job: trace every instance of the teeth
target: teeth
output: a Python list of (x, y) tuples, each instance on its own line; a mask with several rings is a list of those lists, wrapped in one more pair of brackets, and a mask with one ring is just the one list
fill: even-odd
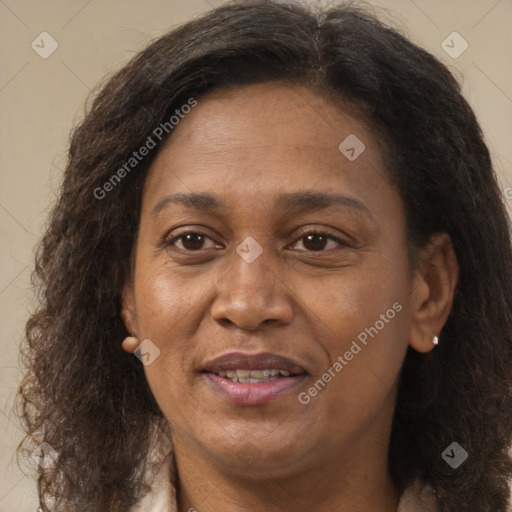
[(258, 370), (252, 370), (239, 369), (235, 370), (219, 371), (218, 374), (220, 377), (227, 378), (235, 382), (246, 383), (253, 383), (269, 381), (284, 377), (288, 377), (292, 374), (285, 370), (272, 369)]

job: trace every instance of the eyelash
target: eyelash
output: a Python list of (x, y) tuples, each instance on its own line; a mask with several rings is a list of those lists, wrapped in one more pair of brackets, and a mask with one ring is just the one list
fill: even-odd
[[(304, 238), (309, 235), (319, 235), (336, 242), (343, 248), (351, 247), (349, 244), (343, 241), (326, 231), (313, 230), (309, 230), (300, 234), (296, 239), (296, 241), (302, 240)], [(176, 241), (181, 239), (190, 234), (196, 235), (200, 235), (211, 240), (213, 240), (207, 234), (201, 231), (197, 230), (198, 231), (189, 231), (181, 233), (177, 235), (171, 239), (164, 242), (165, 246), (172, 246)], [(186, 249), (181, 249), (179, 250), (193, 253), (197, 253), (201, 252), (201, 248), (195, 251)], [(302, 252), (310, 252), (317, 253), (326, 252), (329, 250), (310, 251), (306, 249)]]

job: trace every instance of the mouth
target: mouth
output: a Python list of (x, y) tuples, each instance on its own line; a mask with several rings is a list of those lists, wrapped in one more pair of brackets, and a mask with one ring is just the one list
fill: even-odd
[(289, 358), (271, 353), (264, 353), (253, 355), (241, 353), (230, 353), (215, 359), (205, 365), (201, 372), (217, 392), (225, 399), (239, 405), (254, 405), (266, 403), (274, 400), (290, 392), (302, 383), (309, 373), (301, 365)]
[(237, 370), (220, 371), (216, 373), (219, 377), (228, 379), (234, 382), (251, 384), (261, 382), (267, 382), (284, 378), (289, 377), (293, 374), (285, 370), (274, 369), (256, 370), (237, 369)]

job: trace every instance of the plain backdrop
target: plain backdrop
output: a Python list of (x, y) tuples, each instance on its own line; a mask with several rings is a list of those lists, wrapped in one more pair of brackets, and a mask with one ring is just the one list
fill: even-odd
[[(70, 130), (82, 118), (86, 99), (105, 76), (118, 69), (151, 40), (163, 34), (176, 25), (220, 4), (220, 0), (45, 0), (0, 0), (0, 32), (2, 40), (0, 52), (0, 130), (0, 237), (0, 341), (2, 349), (0, 363), (0, 512), (34, 512), (37, 506), (35, 482), (18, 469), (14, 450), (22, 435), (12, 409), (20, 374), (18, 353), (28, 312), (34, 303), (30, 282), (34, 250), (43, 231), (50, 206), (55, 199), (65, 164)], [(491, 150), (504, 192), (512, 185), (512, 41), (510, 23), (512, 16), (512, 0), (370, 0), (388, 21), (400, 28), (414, 41), (428, 50), (449, 66), (463, 85), (463, 93), (475, 110)], [(448, 54), (442, 46), (445, 39), (457, 54), (467, 43), (467, 49), (457, 58)], [(508, 206), (512, 212), (512, 187)], [(57, 45), (57, 50), (47, 55)]]

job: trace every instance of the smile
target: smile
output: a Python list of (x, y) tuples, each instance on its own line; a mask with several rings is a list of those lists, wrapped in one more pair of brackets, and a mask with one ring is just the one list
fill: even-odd
[(291, 359), (276, 354), (264, 353), (254, 355), (239, 353), (231, 353), (217, 358), (206, 364), (201, 373), (206, 382), (215, 393), (221, 398), (237, 405), (259, 405), (274, 401), (292, 392), (299, 387), (308, 374), (302, 366)]
[(288, 377), (292, 374), (285, 370), (274, 369), (256, 370), (249, 370), (240, 369), (236, 370), (220, 371), (218, 374), (219, 377), (227, 378), (233, 382), (244, 383), (252, 383), (273, 381), (284, 377)]

